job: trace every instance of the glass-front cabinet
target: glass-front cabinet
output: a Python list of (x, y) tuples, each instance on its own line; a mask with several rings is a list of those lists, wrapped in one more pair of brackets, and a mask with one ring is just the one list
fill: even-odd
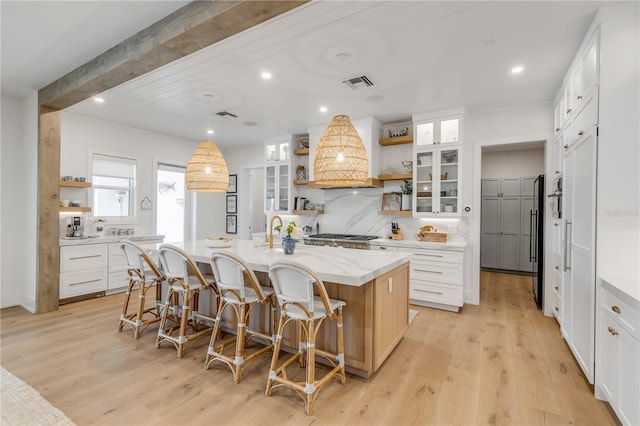
[(414, 150), (414, 209), (413, 213), (415, 217), (428, 216), (459, 216), (461, 209), (461, 145), (434, 146), (427, 148)]
[(461, 141), (460, 129), (461, 121), (459, 117), (452, 117), (442, 119), (426, 121), (420, 123), (416, 123), (414, 136), (416, 147), (434, 145), (444, 143), (457, 143)]
[(291, 191), (290, 156), (291, 138), (272, 140), (265, 142), (265, 213), (284, 212), (290, 212), (290, 207)]

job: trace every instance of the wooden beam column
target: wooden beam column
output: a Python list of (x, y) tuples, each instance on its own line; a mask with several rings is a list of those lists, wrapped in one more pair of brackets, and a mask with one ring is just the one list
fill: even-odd
[(40, 313), (57, 310), (59, 290), (59, 212), (60, 148), (60, 110), (66, 108), (140, 76), (293, 9), (308, 2), (310, 0), (265, 0), (261, 1), (195, 1), (190, 3), (45, 87), (38, 92), (39, 114), (39, 147), (38, 206), (39, 210), (38, 229), (38, 240), (36, 312)]

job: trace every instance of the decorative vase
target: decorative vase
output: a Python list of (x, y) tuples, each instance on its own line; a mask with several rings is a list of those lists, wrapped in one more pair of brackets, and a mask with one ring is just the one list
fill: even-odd
[(282, 245), (284, 252), (284, 254), (288, 255), (292, 255), (294, 253), (296, 244), (296, 240), (292, 238), (289, 236), (285, 236), (282, 240)]
[(306, 174), (305, 167), (301, 165), (297, 167), (296, 172), (296, 178), (299, 180), (306, 180)]
[(412, 194), (402, 194), (401, 203), (401, 209), (404, 210), (411, 210), (412, 208)]

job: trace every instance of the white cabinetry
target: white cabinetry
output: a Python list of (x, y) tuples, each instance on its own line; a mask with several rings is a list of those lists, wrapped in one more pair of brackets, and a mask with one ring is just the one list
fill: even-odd
[(589, 382), (593, 384), (594, 374), (595, 296), (595, 240), (596, 196), (596, 131), (594, 127), (585, 134), (566, 152), (564, 160), (563, 205), (564, 227), (562, 305), (562, 333)]
[[(122, 253), (121, 246), (121, 242), (108, 244), (108, 275), (107, 294), (125, 291), (129, 283), (129, 279), (126, 262)], [(163, 238), (149, 239), (146, 238), (142, 243), (146, 244), (161, 243), (163, 242)]]
[(461, 208), (461, 184), (462, 172), (461, 145), (438, 145), (426, 148), (417, 148), (414, 152), (414, 216), (421, 217), (446, 216), (460, 216)]
[(449, 310), (457, 312), (464, 303), (463, 274), (464, 256), (462, 251), (410, 248), (398, 247), (398, 253), (411, 253), (410, 266), (410, 302), (414, 304)]
[(88, 294), (106, 291), (107, 285), (108, 247), (104, 244), (94, 244), (90, 245), (84, 245), (66, 246), (60, 247), (60, 280), (59, 299), (65, 299)]
[(291, 208), (290, 202), (291, 198), (291, 166), (290, 162), (291, 144), (291, 137), (270, 140), (265, 142), (265, 210), (266, 214), (278, 212), (290, 212)]
[(600, 281), (597, 338), (598, 346), (596, 376), (596, 397), (609, 402), (623, 424), (628, 425), (636, 425), (640, 424), (640, 362), (640, 303), (630, 298), (604, 281)]
[(415, 142), (416, 147), (422, 147), (447, 143), (458, 143), (462, 142), (463, 118), (464, 109), (458, 109), (432, 114), (413, 115)]

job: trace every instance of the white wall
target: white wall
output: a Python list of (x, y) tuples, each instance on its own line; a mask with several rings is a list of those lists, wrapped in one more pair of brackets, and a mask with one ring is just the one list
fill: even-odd
[(544, 148), (537, 148), (533, 149), (521, 149), (505, 151), (487, 152), (482, 152), (482, 168), (481, 172), (482, 178), (498, 178), (509, 177), (536, 176), (544, 173), (544, 168), (545, 164), (544, 157)]
[(596, 270), (598, 276), (613, 279), (617, 282), (626, 282), (629, 286), (627, 292), (640, 299), (640, 134), (640, 76), (640, 54), (639, 4), (635, 2), (622, 6), (612, 6), (601, 9), (599, 16), (601, 20), (601, 57), (599, 103), (597, 230)]
[(32, 312), (36, 309), (36, 270), (34, 260), (36, 256), (37, 238), (37, 94), (33, 93), (21, 99), (5, 96), (1, 100), (1, 167), (0, 171), (1, 201), (1, 230), (0, 307), (19, 305)]
[[(134, 228), (136, 234), (151, 234), (156, 232), (154, 228), (156, 209), (156, 181), (154, 161), (170, 162), (177, 165), (186, 165), (198, 142), (178, 139), (154, 133), (63, 112), (61, 122), (61, 175), (84, 176), (91, 181), (91, 161), (92, 153), (97, 153), (137, 159), (136, 205), (136, 220), (132, 222), (114, 221), (105, 223), (104, 227), (128, 225)], [(84, 189), (70, 188), (61, 188), (60, 199), (88, 200), (88, 191)], [(210, 206), (204, 194), (197, 194), (196, 199), (197, 209), (207, 210)], [(152, 210), (142, 210), (139, 203), (145, 196), (152, 200)], [(94, 229), (87, 229), (92, 224), (86, 224), (85, 233), (92, 233)]]

